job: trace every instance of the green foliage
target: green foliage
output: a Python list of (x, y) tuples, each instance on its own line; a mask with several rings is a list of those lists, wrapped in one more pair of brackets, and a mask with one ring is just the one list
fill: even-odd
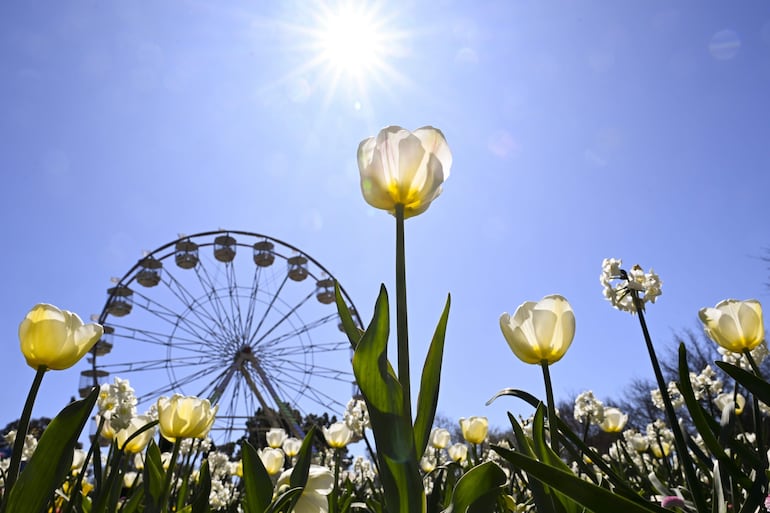
[(86, 398), (67, 405), (51, 422), (42, 435), (35, 452), (30, 459), (13, 487), (9, 492), (3, 510), (9, 513), (36, 513), (42, 510), (58, 486), (64, 481), (65, 477), (70, 471), (73, 451), (77, 444), (77, 440), (87, 421), (98, 396), (98, 390), (94, 389)]

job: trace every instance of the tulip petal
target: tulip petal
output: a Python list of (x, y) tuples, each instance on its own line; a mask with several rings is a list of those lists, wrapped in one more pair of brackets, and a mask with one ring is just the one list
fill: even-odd
[(422, 144), (426, 151), (434, 155), (437, 159), (442, 169), (441, 177), (442, 181), (446, 180), (449, 176), (450, 169), (452, 164), (452, 155), (446, 140), (442, 132), (438, 129), (431, 126), (426, 126), (418, 129), (413, 132), (422, 142)]

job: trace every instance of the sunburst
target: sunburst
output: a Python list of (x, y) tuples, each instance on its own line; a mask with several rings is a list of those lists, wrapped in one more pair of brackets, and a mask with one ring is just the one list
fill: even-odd
[(396, 27), (398, 12), (384, 12), (384, 4), (349, 0), (332, 3), (328, 1), (318, 0), (311, 3), (306, 24), (290, 23), (282, 25), (304, 56), (303, 61), (282, 80), (287, 80), (297, 77), (308, 77), (314, 90), (323, 90), (325, 105), (344, 90), (357, 108), (368, 99), (372, 88), (379, 87), (388, 92), (392, 91), (393, 85), (407, 82), (392, 62), (404, 55), (408, 34)]

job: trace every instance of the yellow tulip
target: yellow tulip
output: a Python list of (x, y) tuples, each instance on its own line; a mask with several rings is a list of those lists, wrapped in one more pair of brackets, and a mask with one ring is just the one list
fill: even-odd
[(281, 447), (283, 443), (288, 437), (288, 436), (285, 430), (281, 428), (270, 428), (266, 434), (266, 441), (269, 447), (276, 449)]
[(156, 428), (153, 427), (144, 431), (126, 443), (128, 439), (143, 427), (152, 421), (151, 417), (147, 415), (138, 415), (131, 419), (127, 428), (117, 431), (114, 435), (114, 439), (116, 440), (118, 447), (129, 453), (142, 453), (149, 442), (154, 436)]
[(401, 204), (404, 208), (404, 219), (423, 213), (442, 191), (442, 183), (448, 178), (452, 161), (452, 155), (442, 132), (435, 128), (428, 126), (420, 128), (412, 132), (397, 126), (390, 126), (381, 130), (377, 136), (368, 138), (361, 142), (358, 148), (358, 162), (361, 180), (362, 193), (366, 201), (373, 207), (395, 213), (396, 205)]
[(443, 428), (433, 428), (429, 436), (429, 442), (431, 446), (437, 449), (443, 449), (447, 447), (451, 442), (451, 434), (447, 429)]
[(218, 409), (218, 405), (212, 408), (210, 402), (206, 399), (202, 399), (192, 396), (183, 396), (175, 393), (171, 398), (165, 397), (160, 397), (157, 403), (159, 426), (162, 436), (172, 442), (179, 438), (195, 438), (204, 439), (208, 434), (213, 424)]
[(353, 431), (343, 422), (337, 422), (328, 427), (322, 427), (323, 434), (327, 443), (331, 448), (336, 449), (343, 448), (349, 444), (353, 437)]
[(755, 299), (742, 301), (731, 299), (720, 301), (714, 308), (703, 308), (698, 312), (707, 335), (720, 346), (734, 353), (741, 353), (745, 350), (751, 350), (758, 346), (765, 338), (765, 334), (761, 304)]
[(269, 475), (275, 475), (282, 471), (285, 459), (284, 452), (280, 449), (267, 447), (269, 448), (258, 449), (258, 454), (262, 463)]
[(463, 463), (467, 458), (468, 446), (459, 442), (448, 447), (447, 451), (450, 458), (454, 461), (459, 463)]
[[(293, 509), (294, 513), (327, 513), (329, 509), (327, 496), (334, 490), (334, 476), (328, 468), (322, 466), (311, 464), (308, 471), (308, 475), (306, 484), (298, 500)], [(283, 472), (279, 477), (276, 484), (276, 489), (280, 489), (289, 485), (293, 468)]]
[(289, 437), (283, 441), (282, 448), (287, 457), (291, 457), (295, 456), (299, 453), (302, 444), (302, 440), (293, 437)]
[(599, 426), (604, 432), (611, 433), (617, 433), (622, 431), (628, 420), (628, 415), (621, 412), (618, 408), (608, 407), (603, 410), (603, 419)]
[(559, 360), (563, 357), (573, 340), (575, 331), (575, 319), (573, 311), (569, 303), (562, 295), (548, 295), (538, 302), (528, 301), (519, 306), (512, 317), (507, 313), (503, 313), (500, 319), (500, 324), (503, 334), (511, 349), (517, 357), (526, 363), (537, 364), (544, 362), (551, 364)]
[(460, 418), (459, 421), (463, 436), (467, 442), (475, 444), (480, 444), (486, 439), (488, 431), (488, 419), (485, 417), (473, 416), (469, 418)]
[(103, 334), (102, 326), (92, 323), (86, 324), (74, 313), (61, 309), (49, 304), (38, 304), (31, 309), (19, 326), (19, 335), (21, 350), (29, 366), (35, 369), (42, 367), (49, 369), (60, 370), (67, 369), (79, 361), (96, 343)]

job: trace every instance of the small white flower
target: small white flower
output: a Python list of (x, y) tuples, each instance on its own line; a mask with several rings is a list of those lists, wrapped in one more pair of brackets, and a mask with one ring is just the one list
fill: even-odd
[(581, 393), (576, 397), (574, 406), (573, 415), (574, 419), (582, 423), (588, 420), (593, 423), (598, 424), (602, 422), (604, 415), (604, 408), (603, 404), (600, 400), (596, 399), (592, 391), (589, 390)]
[(643, 305), (647, 303), (654, 303), (657, 297), (661, 295), (661, 287), (662, 283), (658, 275), (651, 269), (646, 274), (639, 265), (633, 266), (631, 270), (626, 273), (621, 267), (623, 262), (619, 259), (607, 258), (603, 260), (600, 281), (603, 287), (603, 294), (615, 308), (632, 313), (637, 311), (632, 294), (637, 293)]

